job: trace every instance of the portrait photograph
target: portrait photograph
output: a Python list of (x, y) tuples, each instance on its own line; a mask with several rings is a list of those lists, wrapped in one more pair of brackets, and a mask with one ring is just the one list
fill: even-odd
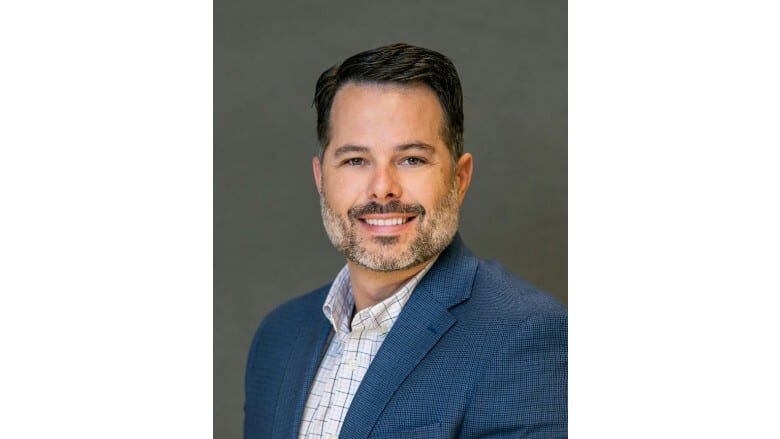
[[(322, 73), (358, 53), (395, 44), (423, 48), (443, 55), (453, 63), (462, 87), (462, 153), (473, 157), (473, 172), (458, 213), (445, 215), (456, 223), (459, 239), (479, 260), (496, 261), (507, 271), (565, 308), (567, 301), (567, 7), (565, 1), (531, 2), (504, 1), (481, 4), (466, 1), (423, 3), (410, 1), (377, 3), (351, 1), (332, 3), (292, 2), (249, 3), (232, 0), (215, 3), (214, 99), (214, 437), (241, 438), (244, 433), (245, 380), (253, 338), (261, 322), (278, 306), (334, 281), (346, 261), (343, 253), (334, 247), (324, 226), (319, 193), (311, 162), (320, 153), (315, 88)], [(352, 196), (346, 187), (333, 186), (331, 203)], [(400, 201), (416, 199), (410, 187), (399, 197)], [(409, 127), (422, 116), (410, 113)], [(416, 61), (398, 68), (408, 73)], [(323, 317), (320, 309), (308, 319)], [(419, 183), (433, 190), (431, 181)], [(458, 400), (442, 403), (456, 407)], [(406, 111), (420, 107), (414, 102)], [(447, 230), (440, 222), (436, 230)]]

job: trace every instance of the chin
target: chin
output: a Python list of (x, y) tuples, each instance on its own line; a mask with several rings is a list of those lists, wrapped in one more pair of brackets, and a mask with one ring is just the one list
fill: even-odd
[(359, 248), (352, 248), (347, 254), (347, 258), (354, 263), (362, 267), (373, 271), (382, 272), (388, 272), (401, 271), (415, 266), (422, 262), (419, 259), (419, 255), (410, 254), (410, 248), (405, 248), (401, 250), (397, 248), (393, 251), (388, 248), (390, 246), (397, 247), (399, 244), (381, 244), (379, 248), (372, 251), (363, 247)]

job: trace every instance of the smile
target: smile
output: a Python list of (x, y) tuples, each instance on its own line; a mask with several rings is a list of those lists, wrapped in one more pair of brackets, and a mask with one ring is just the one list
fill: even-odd
[(414, 218), (415, 217), (396, 217), (398, 218), (374, 219), (362, 219), (366, 224), (373, 226), (395, 226), (403, 224)]
[(384, 230), (388, 232), (392, 230), (398, 230), (417, 218), (416, 215), (401, 214), (395, 213), (397, 214), (368, 215), (356, 218), (362, 223), (376, 231)]

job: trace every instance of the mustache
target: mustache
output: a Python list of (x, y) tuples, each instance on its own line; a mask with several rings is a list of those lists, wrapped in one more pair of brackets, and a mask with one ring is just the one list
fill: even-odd
[(348, 212), (348, 217), (353, 220), (361, 216), (372, 214), (389, 214), (391, 213), (425, 215), (425, 208), (419, 204), (403, 204), (397, 200), (393, 200), (383, 205), (376, 202), (370, 202), (364, 205), (351, 208)]

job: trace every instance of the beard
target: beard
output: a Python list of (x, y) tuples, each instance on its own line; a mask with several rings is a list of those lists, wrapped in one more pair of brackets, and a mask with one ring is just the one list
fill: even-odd
[[(441, 253), (449, 244), (457, 231), (459, 219), (459, 207), (457, 182), (454, 178), (452, 184), (447, 194), (433, 210), (428, 213), (420, 204), (402, 204), (398, 201), (393, 201), (384, 205), (374, 203), (353, 207), (348, 211), (346, 220), (341, 216), (328, 204), (326, 194), (321, 191), (320, 196), (321, 213), (326, 232), (335, 248), (343, 253), (349, 261), (370, 270), (384, 272), (398, 271), (413, 267), (427, 261)], [(417, 213), (416, 223), (411, 241), (399, 249), (392, 247), (402, 245), (398, 236), (360, 237), (358, 231), (358, 216), (370, 213)], [(378, 249), (369, 249), (367, 240), (377, 244)]]

